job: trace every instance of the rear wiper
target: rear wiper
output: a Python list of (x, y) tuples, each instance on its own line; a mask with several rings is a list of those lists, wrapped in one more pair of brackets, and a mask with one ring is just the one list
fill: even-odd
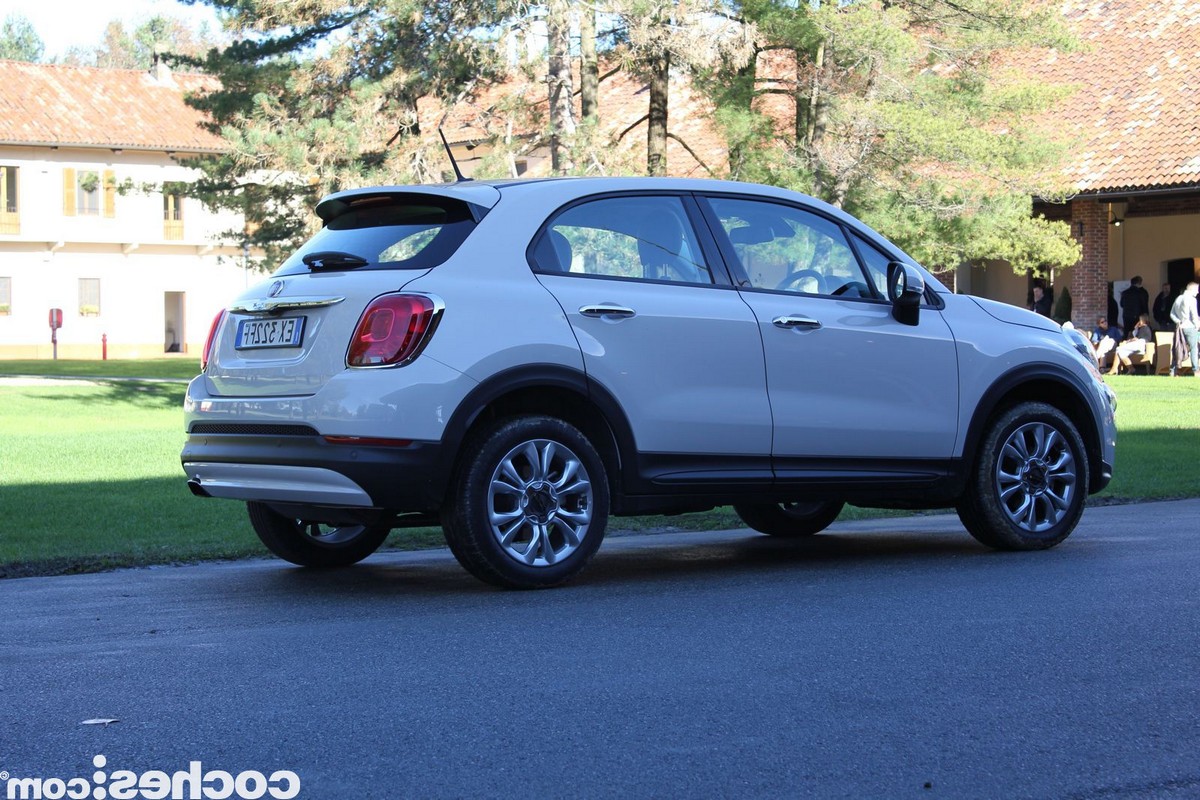
[(366, 266), (369, 262), (358, 255), (341, 251), (320, 251), (306, 254), (302, 258), (302, 262), (312, 270), (333, 269), (351, 269)]

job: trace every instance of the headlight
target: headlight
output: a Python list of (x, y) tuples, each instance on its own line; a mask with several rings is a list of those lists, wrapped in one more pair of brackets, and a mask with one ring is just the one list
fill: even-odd
[(1063, 326), (1063, 332), (1066, 337), (1080, 354), (1091, 363), (1095, 365), (1095, 354), (1090, 342), (1081, 332), (1072, 327)]

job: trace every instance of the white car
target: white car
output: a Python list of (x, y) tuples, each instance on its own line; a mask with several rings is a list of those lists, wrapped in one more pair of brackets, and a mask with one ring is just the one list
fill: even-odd
[(1023, 309), (952, 293), (896, 247), (848, 214), (810, 197), (777, 188), (720, 181), (630, 178), (568, 178), (369, 188), (333, 194), (316, 206), (325, 227), (265, 281), (249, 289), (214, 320), (201, 374), (188, 386), (183, 466), (196, 495), (247, 501), (252, 526), (269, 549), (290, 562), (310, 566), (347, 565), (371, 555), (392, 528), (441, 521), (450, 549), (466, 569), (483, 580), (512, 588), (556, 585), (579, 573), (598, 549), (610, 515), (699, 511), (731, 503), (748, 526), (774, 536), (806, 536), (828, 527), (845, 504), (895, 508), (955, 507), (970, 534), (996, 549), (1042, 549), (1060, 543), (1076, 526), (1087, 496), (1110, 482), (1115, 445), (1114, 400), (1091, 359), (1053, 322)]

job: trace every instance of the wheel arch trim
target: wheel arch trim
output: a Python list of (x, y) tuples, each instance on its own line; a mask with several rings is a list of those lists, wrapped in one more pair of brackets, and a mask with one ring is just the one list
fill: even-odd
[(1000, 375), (981, 395), (968, 426), (963, 448), (963, 463), (970, 469), (977, 458), (984, 431), (1006, 399), (1020, 394), (1022, 388), (1037, 383), (1053, 383), (1067, 394), (1052, 395), (1038, 394), (1020, 398), (1047, 403), (1063, 412), (1076, 426), (1084, 444), (1089, 465), (1089, 494), (1104, 488), (1098, 484), (1102, 470), (1101, 426), (1096, 417), (1096, 410), (1088, 396), (1088, 388), (1078, 376), (1058, 365), (1047, 363), (1030, 363), (1018, 366)]
[[(576, 395), (596, 413), (611, 437), (611, 442), (592, 442), (603, 457), (610, 455), (616, 459), (614, 466), (620, 471), (621, 465), (633, 463), (636, 450), (631, 426), (620, 405), (608, 390), (577, 369), (553, 364), (538, 364), (514, 367), (491, 376), (470, 391), (451, 416), (443, 432), (438, 472), (439, 482), (448, 487), (452, 470), (457, 462), (464, 441), (483, 415), (498, 402), (521, 391), (548, 388), (568, 391)], [(621, 492), (619, 482), (610, 477), (610, 490), (615, 496)]]

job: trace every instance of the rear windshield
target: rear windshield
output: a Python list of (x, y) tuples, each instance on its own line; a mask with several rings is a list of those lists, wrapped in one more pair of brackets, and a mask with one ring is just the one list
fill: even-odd
[(358, 257), (368, 263), (356, 269), (427, 269), (443, 263), (454, 253), (472, 231), (476, 224), (468, 206), (460, 201), (426, 196), (403, 198), (389, 196), (357, 200), (352, 207), (332, 220), (285, 261), (274, 274), (281, 275), (304, 273), (311, 269), (303, 260), (306, 254), (335, 252)]

